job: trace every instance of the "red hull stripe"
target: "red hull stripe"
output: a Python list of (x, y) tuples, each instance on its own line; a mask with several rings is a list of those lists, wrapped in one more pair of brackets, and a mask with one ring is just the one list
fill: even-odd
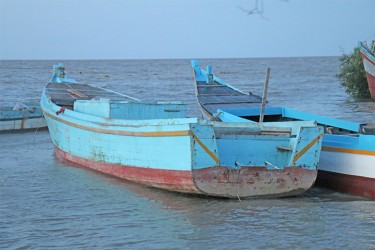
[(153, 187), (174, 191), (189, 193), (195, 193), (200, 194), (201, 192), (196, 187), (194, 183), (191, 171), (162, 170), (158, 169), (134, 167), (104, 163), (78, 157), (63, 151), (56, 147), (55, 146), (56, 155), (64, 160), (78, 165), (84, 167), (119, 178)]
[[(370, 93), (371, 97), (375, 98), (375, 72), (370, 72), (366, 71), (366, 76)], [(360, 50), (362, 59), (364, 62), (365, 60), (369, 63), (373, 65), (374, 68), (375, 66), (375, 62), (364, 53), (363, 54)], [(365, 65), (365, 62), (364, 63)]]
[(357, 150), (344, 148), (340, 148), (325, 146), (324, 146), (321, 148), (325, 151), (341, 152), (354, 154), (369, 155), (374, 155), (375, 157), (375, 151), (361, 150)]
[(371, 97), (375, 97), (375, 76), (371, 75), (371, 74), (366, 72), (366, 75), (369, 88), (371, 96)]
[(318, 172), (318, 176), (316, 181), (316, 185), (327, 188), (332, 189), (339, 192), (360, 196), (372, 199), (375, 199), (375, 178), (369, 178), (357, 176), (343, 174), (326, 171), (320, 170)]

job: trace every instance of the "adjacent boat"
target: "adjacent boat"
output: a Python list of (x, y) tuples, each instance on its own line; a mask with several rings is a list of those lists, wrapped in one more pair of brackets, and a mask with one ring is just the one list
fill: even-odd
[(41, 105), (57, 155), (64, 160), (110, 175), (149, 186), (177, 192), (230, 198), (265, 197), (283, 197), (301, 194), (310, 188), (316, 180), (317, 168), (321, 145), (322, 129), (317, 127), (314, 122), (308, 121), (285, 123), (278, 127), (271, 127), (266, 124), (230, 123), (203, 120), (195, 118), (186, 118), (187, 105), (177, 102), (144, 102), (112, 91), (86, 84), (80, 84), (70, 79), (65, 78), (63, 65), (54, 66), (54, 75), (43, 91), (41, 98)]
[[(316, 185), (335, 190), (341, 192), (375, 199), (375, 124), (369, 123), (363, 124), (314, 115), (284, 107), (266, 107), (264, 115), (264, 120), (270, 122), (268, 126), (272, 126), (272, 121), (299, 121), (314, 120), (325, 129)], [(203, 113), (208, 117), (215, 120), (237, 122), (253, 124), (259, 120), (260, 112), (260, 103), (261, 97), (250, 94), (246, 94), (226, 83), (217, 77), (213, 75), (209, 67), (208, 73), (200, 68), (198, 61), (192, 61), (192, 65), (195, 78), (196, 90), (197, 98)]]
[(372, 50), (372, 51), (367, 47), (366, 43), (360, 42), (358, 44), (359, 49), (363, 63), (366, 72), (366, 76), (370, 93), (371, 97), (375, 99), (375, 41), (373, 41)]
[(41, 110), (39, 102), (35, 101), (25, 102), (26, 103), (17, 102), (12, 106), (8, 106), (0, 107), (0, 131), (2, 132), (6, 131), (21, 130), (25, 130), (45, 128), (47, 127), (46, 123)]

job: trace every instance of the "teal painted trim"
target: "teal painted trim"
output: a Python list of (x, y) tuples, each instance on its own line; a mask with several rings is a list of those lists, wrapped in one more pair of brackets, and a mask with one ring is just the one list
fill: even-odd
[[(227, 109), (223, 109), (222, 111), (235, 115), (243, 117), (250, 116), (259, 116), (260, 114), (260, 107), (258, 108), (245, 108)], [(267, 107), (266, 106), (264, 115), (283, 115), (283, 108), (281, 107)]]
[(315, 115), (292, 109), (288, 108), (283, 108), (283, 116), (286, 117), (301, 120), (314, 120), (319, 124), (325, 125), (326, 126), (330, 126), (347, 130), (352, 131), (358, 133), (360, 130), (361, 124), (359, 123), (348, 121), (331, 118), (328, 117)]
[(323, 146), (327, 146), (329, 147), (346, 149), (359, 150), (375, 151), (375, 135), (370, 135), (360, 134), (356, 136), (344, 135), (343, 135), (326, 134), (323, 141)]
[[(192, 60), (191, 63), (194, 70), (196, 81), (208, 81), (207, 75), (209, 74), (208, 72), (200, 68), (200, 65), (198, 60)], [(220, 84), (223, 85), (227, 86), (241, 93), (245, 94), (247, 93), (245, 93), (231, 85), (225, 82), (219, 78), (214, 75), (212, 75), (213, 77), (213, 81), (215, 81)], [(212, 73), (212, 68), (210, 65), (210, 70)]]
[(243, 118), (239, 116), (235, 115), (231, 113), (226, 112), (222, 110), (217, 110), (217, 113), (213, 114), (213, 117), (217, 118), (221, 121), (226, 122), (241, 122), (254, 123), (253, 121), (246, 119)]

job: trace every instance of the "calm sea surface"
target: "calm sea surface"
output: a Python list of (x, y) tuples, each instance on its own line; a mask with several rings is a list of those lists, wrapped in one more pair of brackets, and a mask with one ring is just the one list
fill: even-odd
[[(358, 197), (341, 194), (328, 190), (314, 188), (302, 196), (293, 198), (248, 200), (241, 201), (204, 198), (173, 193), (145, 187), (122, 181), (84, 169), (67, 165), (55, 158), (48, 131), (0, 133), (0, 249), (221, 249), (375, 249), (375, 202)], [(375, 121), (375, 102), (368, 100), (354, 100), (347, 95), (335, 76), (339, 69), (338, 57), (315, 57), (311, 58), (226, 59), (201, 60), (201, 66), (212, 64), (215, 74), (232, 85), (245, 91), (261, 95), (266, 67), (271, 67), (271, 73), (268, 100), (271, 105), (282, 105), (317, 114), (361, 122)], [(182, 101), (189, 104), (189, 116), (201, 116), (195, 98), (190, 60), (102, 60), (98, 61), (61, 61), (65, 64), (67, 77), (117, 91), (143, 100)], [(23, 102), (27, 99), (38, 99), (44, 86), (51, 77), (52, 65), (59, 61), (0, 61), (0, 105), (12, 105), (17, 101)]]

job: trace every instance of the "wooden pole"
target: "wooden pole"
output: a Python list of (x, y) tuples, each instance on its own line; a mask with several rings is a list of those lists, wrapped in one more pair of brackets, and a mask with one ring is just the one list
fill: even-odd
[(264, 89), (263, 94), (261, 107), (259, 123), (263, 122), (264, 116), (264, 111), (265, 105), (267, 101), (268, 84), (269, 82), (270, 68), (267, 68), (266, 73), (265, 81), (264, 85)]

